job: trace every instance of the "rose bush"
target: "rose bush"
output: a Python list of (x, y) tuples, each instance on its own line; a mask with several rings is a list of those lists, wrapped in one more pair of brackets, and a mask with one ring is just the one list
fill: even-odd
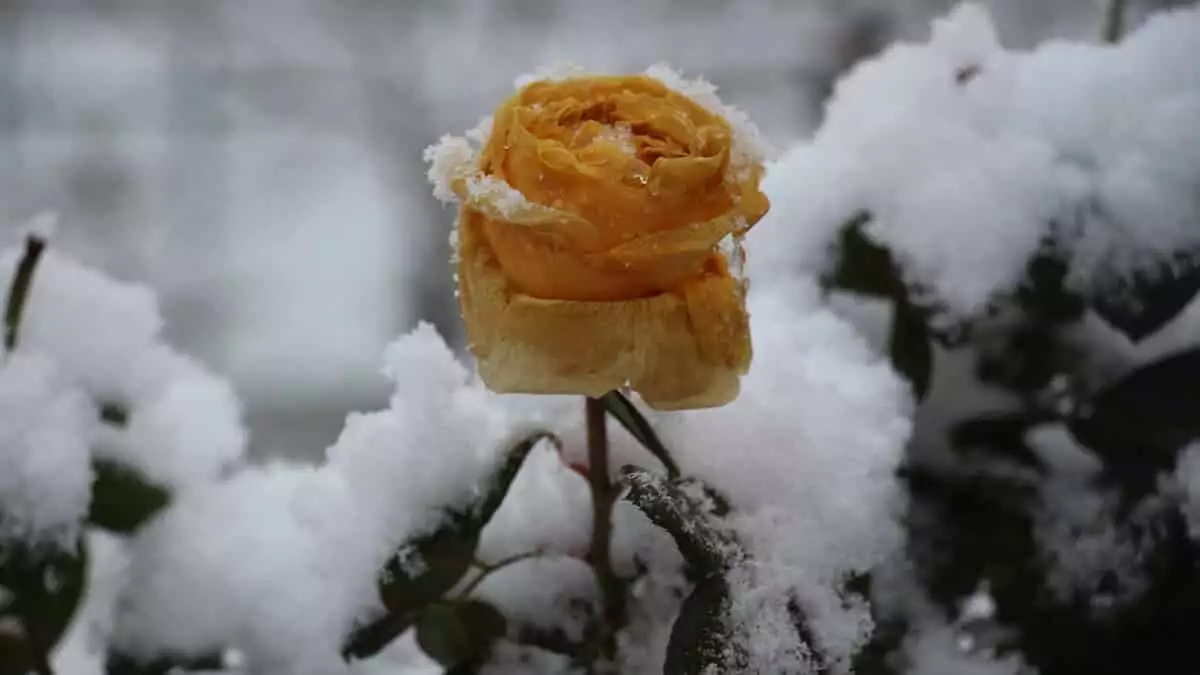
[(576, 77), (532, 81), (501, 105), (479, 135), (480, 149), (469, 148), (465, 139), (448, 138), (431, 152), (435, 176), (461, 204), (457, 247), (460, 302), (471, 344), (485, 382), (497, 392), (600, 395), (628, 384), (655, 408), (675, 409), (719, 406), (733, 399), (751, 358), (744, 280), (739, 278), (740, 238), (768, 211), (769, 202), (759, 188), (763, 163), (728, 118), (738, 114), (713, 99), (706, 104), (646, 73), (633, 76)]

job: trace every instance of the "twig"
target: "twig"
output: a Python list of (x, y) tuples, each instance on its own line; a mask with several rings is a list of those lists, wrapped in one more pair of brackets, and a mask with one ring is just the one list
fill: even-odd
[(587, 397), (585, 407), (589, 464), (588, 477), (592, 495), (593, 523), (589, 560), (595, 572), (602, 600), (600, 645), (604, 656), (610, 661), (614, 660), (616, 653), (616, 629), (622, 620), (624, 612), (624, 592), (622, 585), (613, 568), (611, 559), (612, 509), (615, 492), (609, 477), (609, 466), (607, 428), (607, 413), (602, 400)]
[(20, 260), (10, 288), (4, 316), (4, 344), (7, 352), (11, 352), (17, 347), (18, 334), (24, 309), (32, 282), (34, 272), (46, 245), (45, 240), (35, 235), (29, 235), (26, 239), (24, 253)]
[(541, 551), (535, 550), (509, 556), (491, 564), (472, 560), (472, 564), (480, 569), (480, 574), (473, 579), (458, 593), (458, 597), (465, 598), (489, 576), (495, 572), (522, 561), (546, 555)]
[(1125, 21), (1128, 4), (1128, 0), (1109, 0), (1104, 23), (1102, 35), (1103, 41), (1110, 44), (1114, 44), (1120, 40), (1124, 31)]

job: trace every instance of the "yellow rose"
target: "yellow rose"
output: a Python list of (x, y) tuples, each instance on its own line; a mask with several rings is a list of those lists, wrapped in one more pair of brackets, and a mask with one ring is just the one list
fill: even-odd
[(483, 146), (476, 151), (463, 139), (448, 138), (426, 155), (435, 163), (430, 174), (461, 202), (457, 247), (459, 298), (471, 346), (486, 385), (497, 392), (599, 395), (629, 385), (656, 409), (721, 406), (737, 396), (739, 377), (748, 369), (751, 356), (744, 282), (731, 272), (730, 263), (740, 263), (739, 239), (769, 210), (768, 198), (758, 189), (763, 168), (717, 103), (703, 104), (651, 75), (586, 77), (531, 82), (502, 104), (477, 136)]

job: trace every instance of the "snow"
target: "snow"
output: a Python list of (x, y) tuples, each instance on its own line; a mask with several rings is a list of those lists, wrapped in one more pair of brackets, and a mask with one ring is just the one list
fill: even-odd
[(909, 666), (906, 672), (912, 675), (1025, 675), (1029, 672), (1019, 655), (1010, 655), (998, 659), (964, 650), (958, 632), (951, 626), (933, 624), (921, 627), (904, 642), (903, 653), (909, 660)]
[(89, 505), (92, 474), (88, 444), (90, 439), (92, 409), (86, 396), (62, 377), (52, 362), (39, 354), (20, 351), (8, 354), (0, 368), (0, 545), (16, 540), (32, 545), (47, 544), (73, 549)]
[(717, 94), (717, 86), (701, 78), (689, 79), (667, 64), (661, 63), (650, 67), (645, 74), (658, 80), (671, 89), (683, 94), (705, 108), (711, 113), (726, 120), (733, 130), (733, 142), (730, 155), (730, 177), (735, 184), (750, 179), (749, 171), (771, 157), (773, 152), (762, 136), (761, 132), (746, 113), (721, 101)]
[(463, 508), (480, 493), (480, 481), (491, 473), (514, 426), (496, 401), (458, 361), (430, 324), (423, 324), (387, 348), (385, 372), (396, 381), (390, 407), (370, 414), (352, 414), (322, 466), (275, 464), (243, 470), (226, 480), (190, 490), (131, 544), (132, 563), (118, 613), (115, 642), (130, 654), (149, 657), (168, 652), (199, 654), (223, 646), (240, 649), (259, 669), (296, 675), (336, 672), (341, 668), (340, 645), (356, 621), (377, 610), (375, 579), (388, 556), (401, 544), (440, 525), (446, 508)]
[(1190, 536), (1194, 539), (1200, 541), (1200, 443), (1193, 443), (1181, 452), (1175, 474), (1175, 482), (1182, 496), (1181, 507), (1187, 523)]
[(354, 487), (337, 473), (308, 466), (272, 465), (244, 471), (227, 481), (190, 491), (162, 517), (145, 529), (132, 544), (127, 584), (119, 603), (114, 643), (130, 656), (153, 657), (167, 652), (200, 655), (227, 647), (241, 650), (263, 671), (301, 674), (338, 672), (342, 666), (339, 649), (355, 618), (375, 605), (375, 573), (381, 561), (378, 531), (370, 529), (376, 522), (362, 518)]
[(846, 658), (869, 635), (870, 623), (865, 606), (846, 605), (834, 588), (845, 575), (870, 568), (900, 544), (899, 497), (893, 476), (911, 429), (911, 401), (906, 387), (850, 326), (819, 304), (813, 282), (801, 279), (754, 286), (749, 300), (756, 366), (745, 378), (739, 398), (723, 408), (685, 413), (663, 423), (660, 431), (686, 474), (702, 478), (726, 493), (736, 508), (732, 520), (753, 558), (752, 568), (742, 570), (734, 583), (735, 623), (744, 623), (758, 672), (782, 672), (803, 664), (805, 655), (777, 650), (775, 642), (794, 635), (784, 599), (793, 590), (799, 597), (824, 652), (835, 662)]
[[(241, 423), (241, 410), (229, 384), (196, 361), (171, 350), (161, 335), (163, 322), (153, 290), (143, 285), (118, 281), (72, 260), (49, 244), (36, 268), (23, 315), (18, 353), (29, 350), (46, 356), (65, 380), (88, 394), (95, 419), (100, 406), (116, 406), (128, 415), (125, 429), (97, 429), (91, 432), (98, 455), (125, 461), (148, 477), (173, 487), (184, 487), (213, 480), (243, 456), (247, 437)], [(12, 277), (23, 247), (12, 247), (0, 254), (0, 280)]]
[(776, 250), (756, 265), (812, 267), (834, 239), (837, 226), (862, 209), (874, 215), (865, 233), (894, 251), (909, 279), (952, 316), (972, 316), (1019, 282), (1026, 262), (1044, 241), (1053, 239), (1069, 256), (1073, 284), (1106, 286), (1120, 281), (1198, 243), (1200, 152), (1192, 141), (1200, 114), (1200, 72), (1194, 66), (1194, 45), (1200, 37), (1200, 10), (1193, 8), (1159, 13), (1117, 46), (1051, 42), (1029, 51), (1005, 51), (983, 6), (966, 3), (935, 23), (928, 44), (895, 44), (839, 81), (822, 125), (810, 141), (796, 146), (768, 170), (767, 192), (774, 207), (757, 229), (766, 232), (752, 246)]
[[(51, 241), (38, 265), (28, 297), (21, 328), (21, 345), (48, 354), (98, 400), (123, 401), (128, 393), (128, 374), (137, 358), (159, 339), (163, 323), (152, 289), (143, 285), (119, 282), (76, 262), (56, 250)], [(11, 280), (24, 246), (12, 246), (0, 254), (0, 279)], [(4, 299), (6, 304), (9, 284), (5, 282)]]
[(135, 362), (130, 379), (137, 394), (132, 403), (127, 423), (119, 428), (108, 426), (101, 430), (101, 442), (96, 448), (97, 455), (111, 458), (141, 469), (149, 479), (180, 488), (205, 483), (228, 473), (242, 457), (247, 440), (245, 431), (239, 422), (242, 408), (228, 381), (215, 376), (196, 361), (164, 345), (157, 345), (144, 352)]
[(484, 560), (494, 561), (534, 551), (540, 551), (563, 555), (586, 551), (590, 540), (592, 509), (590, 492), (585, 479), (567, 466), (554, 450), (543, 444), (530, 454), (509, 491), (519, 497), (506, 501), (485, 530), (480, 543), (480, 555)]

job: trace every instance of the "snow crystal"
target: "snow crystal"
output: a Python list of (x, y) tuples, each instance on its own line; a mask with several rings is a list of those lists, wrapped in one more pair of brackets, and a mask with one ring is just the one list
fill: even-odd
[(811, 141), (794, 149), (768, 172), (776, 174), (767, 191), (774, 206), (758, 230), (803, 230), (788, 235), (805, 250), (771, 253), (772, 264), (809, 264), (831, 244), (838, 225), (861, 209), (873, 214), (865, 233), (893, 250), (910, 280), (928, 288), (951, 315), (968, 315), (980, 311), (995, 294), (1011, 290), (1021, 279), (1025, 263), (1045, 240), (1053, 238), (1070, 253), (1072, 281), (1082, 284), (1108, 284), (1200, 243), (1194, 224), (1200, 215), (1196, 176), (1200, 174), (1200, 152), (1193, 141), (1200, 118), (1200, 73), (1191, 64), (1200, 35), (1200, 8), (1160, 13), (1117, 46), (1050, 43), (1030, 52), (1008, 52), (999, 44), (989, 16), (980, 5), (964, 4), (936, 24), (928, 45), (898, 44), (859, 66), (839, 83), (826, 109), (826, 120)]
[(454, 202), (457, 198), (452, 186), (455, 181), (464, 179), (470, 175), (476, 161), (477, 150), (473, 147), (467, 138), (444, 135), (438, 143), (426, 148), (423, 155), (424, 161), (429, 164), (427, 176), (434, 189), (434, 196), (442, 202)]
[(93, 425), (93, 410), (86, 396), (68, 384), (49, 360), (37, 354), (22, 350), (8, 355), (0, 367), (0, 544), (13, 539), (34, 545), (46, 543), (66, 547), (73, 546), (89, 506), (92, 476), (88, 445)]
[(425, 150), (424, 159), (430, 165), (426, 176), (434, 188), (434, 196), (440, 200), (448, 203), (460, 199), (454, 185), (461, 182), (467, 196), (472, 200), (497, 209), (503, 214), (514, 213), (521, 209), (535, 207), (522, 193), (503, 181), (493, 176), (479, 174), (476, 169), (479, 148), (472, 145), (469, 139), (487, 140), (476, 130), (472, 130), (467, 137), (443, 136), (438, 142)]

